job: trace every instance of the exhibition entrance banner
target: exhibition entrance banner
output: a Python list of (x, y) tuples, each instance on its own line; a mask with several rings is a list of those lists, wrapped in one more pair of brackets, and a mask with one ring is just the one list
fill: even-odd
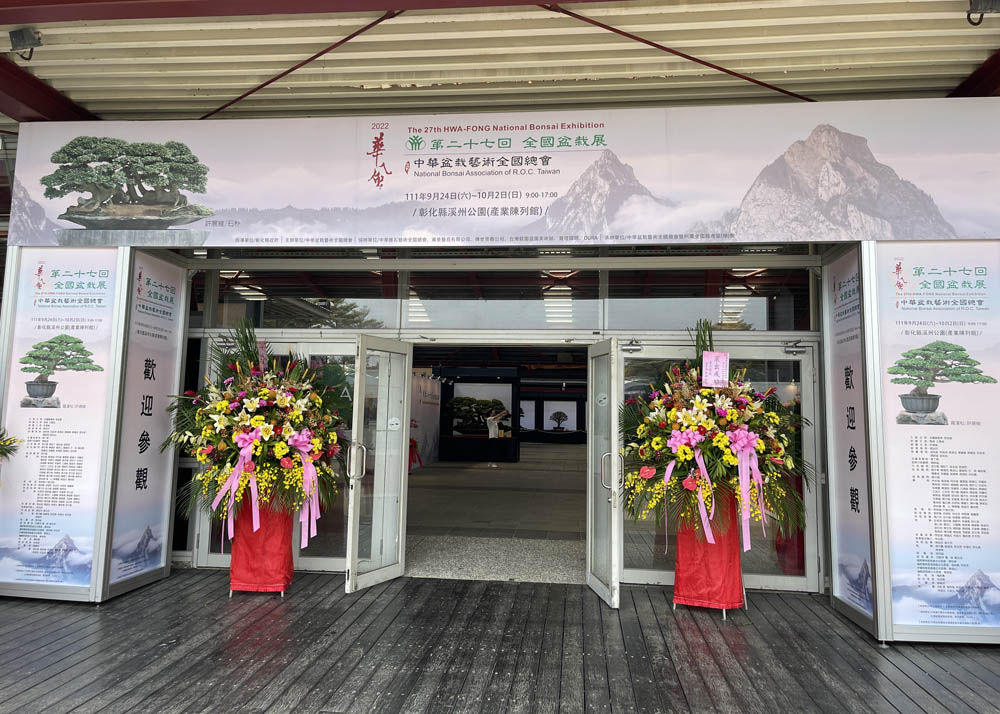
[(871, 504), (869, 494), (869, 468), (865, 397), (865, 381), (861, 286), (858, 248), (853, 248), (824, 268), (824, 309), (826, 382), (826, 409), (828, 441), (828, 475), (830, 506), (831, 558), (835, 571), (831, 577), (833, 596), (859, 611), (867, 618), (873, 618), (873, 589), (871, 533)]
[(1000, 628), (1000, 481), (997, 477), (1000, 454), (1000, 413), (995, 406), (1000, 400), (1000, 241), (974, 242), (878, 244), (876, 265), (883, 404), (883, 428), (889, 534), (893, 628), (897, 639), (904, 639), (907, 629), (934, 627)]
[(11, 245), (308, 246), (633, 244), (684, 242), (801, 242), (996, 238), (1000, 233), (1000, 166), (999, 97), (709, 107), (298, 119), (125, 122), (42, 122), (21, 125), (9, 239)]
[(106, 437), (117, 254), (117, 249), (23, 249), (17, 279), (15, 320), (7, 353), (8, 373), (5, 388), (4, 426), (8, 432), (25, 439), (18, 453), (4, 464), (0, 492), (0, 584), (90, 586), (103, 452)]
[(130, 284), (131, 291), (118, 455), (110, 580), (111, 584), (165, 567), (173, 494), (175, 449), (159, 449), (172, 430), (171, 413), (166, 410), (180, 383), (180, 354), (186, 305), (186, 274), (183, 268), (140, 252), (135, 255)]

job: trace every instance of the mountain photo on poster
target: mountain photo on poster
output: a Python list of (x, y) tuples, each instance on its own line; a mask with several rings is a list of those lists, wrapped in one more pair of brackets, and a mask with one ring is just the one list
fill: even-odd
[(849, 601), (866, 612), (871, 613), (873, 606), (873, 590), (872, 577), (869, 563), (867, 559), (859, 559), (847, 553), (843, 553), (838, 564), (839, 574), (842, 586), (841, 591)]
[[(715, 234), (730, 240), (761, 241), (897, 240), (957, 237), (955, 229), (944, 219), (934, 200), (917, 186), (900, 178), (892, 168), (878, 161), (869, 148), (867, 140), (825, 124), (817, 126), (806, 139), (794, 142), (782, 155), (763, 169), (749, 188), (740, 206), (726, 211), (716, 220), (694, 222), (685, 233), (692, 235)], [(544, 218), (527, 226), (525, 232), (567, 236), (608, 234), (638, 229), (638, 224), (670, 224), (672, 214), (685, 209), (678, 201), (657, 197), (636, 178), (633, 168), (619, 159), (612, 151), (606, 149), (563, 195), (550, 204)]]
[(996, 573), (992, 577), (978, 568), (968, 578), (964, 584), (956, 588), (952, 594), (917, 586), (893, 585), (892, 590), (894, 620), (930, 624), (1000, 626), (1000, 588), (996, 583)]
[(142, 531), (125, 534), (118, 543), (113, 546), (112, 553), (111, 578), (114, 583), (132, 574), (146, 571), (160, 565), (163, 548), (162, 538), (154, 533), (154, 527), (147, 525)]
[(54, 544), (45, 550), (44, 555), (35, 555), (23, 548), (8, 548), (0, 547), (0, 580), (11, 582), (34, 583), (50, 583), (70, 585), (88, 585), (90, 581), (92, 554), (81, 549), (70, 535), (65, 534)]
[(650, 190), (637, 180), (633, 168), (623, 162), (610, 150), (604, 150), (596, 161), (588, 167), (580, 177), (574, 181), (568, 190), (548, 207), (545, 217), (527, 226), (525, 234), (543, 233), (553, 235), (594, 235), (610, 233), (620, 210), (645, 210), (672, 209), (677, 205), (668, 199), (655, 197)]

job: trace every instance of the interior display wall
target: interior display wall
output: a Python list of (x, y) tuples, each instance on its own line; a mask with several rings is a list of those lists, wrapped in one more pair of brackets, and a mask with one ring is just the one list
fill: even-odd
[(507, 411), (511, 411), (513, 389), (511, 383), (485, 383), (457, 382), (454, 386), (454, 397), (468, 397), (483, 400), (500, 400)]
[(545, 400), (543, 410), (544, 420), (541, 426), (542, 429), (551, 430), (555, 428), (556, 424), (551, 418), (552, 414), (560, 410), (567, 415), (568, 419), (561, 424), (562, 428), (568, 431), (578, 430), (577, 408), (578, 400), (568, 401), (555, 401)]
[(431, 379), (431, 369), (415, 369), (413, 373), (410, 435), (417, 443), (422, 464), (425, 466), (437, 461), (440, 438), (441, 381)]
[(519, 416), (519, 422), (521, 430), (532, 430), (536, 428), (535, 419), (536, 404), (535, 400), (520, 400), (520, 410), (523, 411), (523, 416)]

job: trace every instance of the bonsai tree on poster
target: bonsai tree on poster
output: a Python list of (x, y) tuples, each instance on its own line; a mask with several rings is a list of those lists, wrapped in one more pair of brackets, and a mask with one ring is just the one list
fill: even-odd
[(561, 411), (556, 411), (549, 416), (548, 418), (556, 424), (555, 430), (563, 430), (562, 424), (566, 422), (569, 417), (565, 412)]
[[(499, 413), (505, 409), (502, 401), (495, 399), (478, 399), (471, 397), (454, 397), (445, 406), (445, 415), (452, 420), (454, 430), (464, 434), (478, 434), (487, 432), (486, 418), (492, 413)], [(509, 428), (505, 421), (499, 424), (505, 428)]]
[(78, 136), (53, 153), (50, 160), (57, 165), (56, 171), (40, 178), (45, 198), (59, 198), (72, 194), (84, 194), (59, 217), (88, 228), (133, 229), (154, 229), (189, 223), (211, 215), (213, 211), (203, 206), (190, 204), (183, 191), (202, 193), (206, 191), (208, 168), (200, 162), (187, 145), (177, 141), (132, 143), (110, 137)]
[(57, 383), (49, 381), (49, 377), (57, 372), (70, 371), (103, 371), (103, 367), (95, 363), (91, 358), (93, 353), (86, 349), (82, 340), (66, 333), (35, 344), (28, 353), (18, 361), (25, 366), (20, 370), (29, 373), (37, 373), (37, 377), (26, 383), (29, 398), (49, 398), (54, 393)]
[(916, 413), (930, 413), (936, 411), (941, 395), (928, 394), (928, 389), (937, 383), (997, 383), (996, 379), (983, 373), (978, 367), (981, 363), (970, 356), (964, 347), (944, 341), (935, 341), (924, 346), (904, 352), (894, 365), (888, 368), (887, 373), (898, 376), (891, 379), (891, 383), (913, 385), (913, 389), (907, 394), (899, 395), (905, 411)]

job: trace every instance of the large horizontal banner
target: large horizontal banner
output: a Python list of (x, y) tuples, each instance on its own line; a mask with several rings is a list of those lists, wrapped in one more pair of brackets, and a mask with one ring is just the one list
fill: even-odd
[(295, 246), (453, 245), (900, 240), (1000, 237), (1000, 97), (683, 108), (338, 118), (145, 122), (38, 123), (21, 125), (9, 240), (16, 245)]

